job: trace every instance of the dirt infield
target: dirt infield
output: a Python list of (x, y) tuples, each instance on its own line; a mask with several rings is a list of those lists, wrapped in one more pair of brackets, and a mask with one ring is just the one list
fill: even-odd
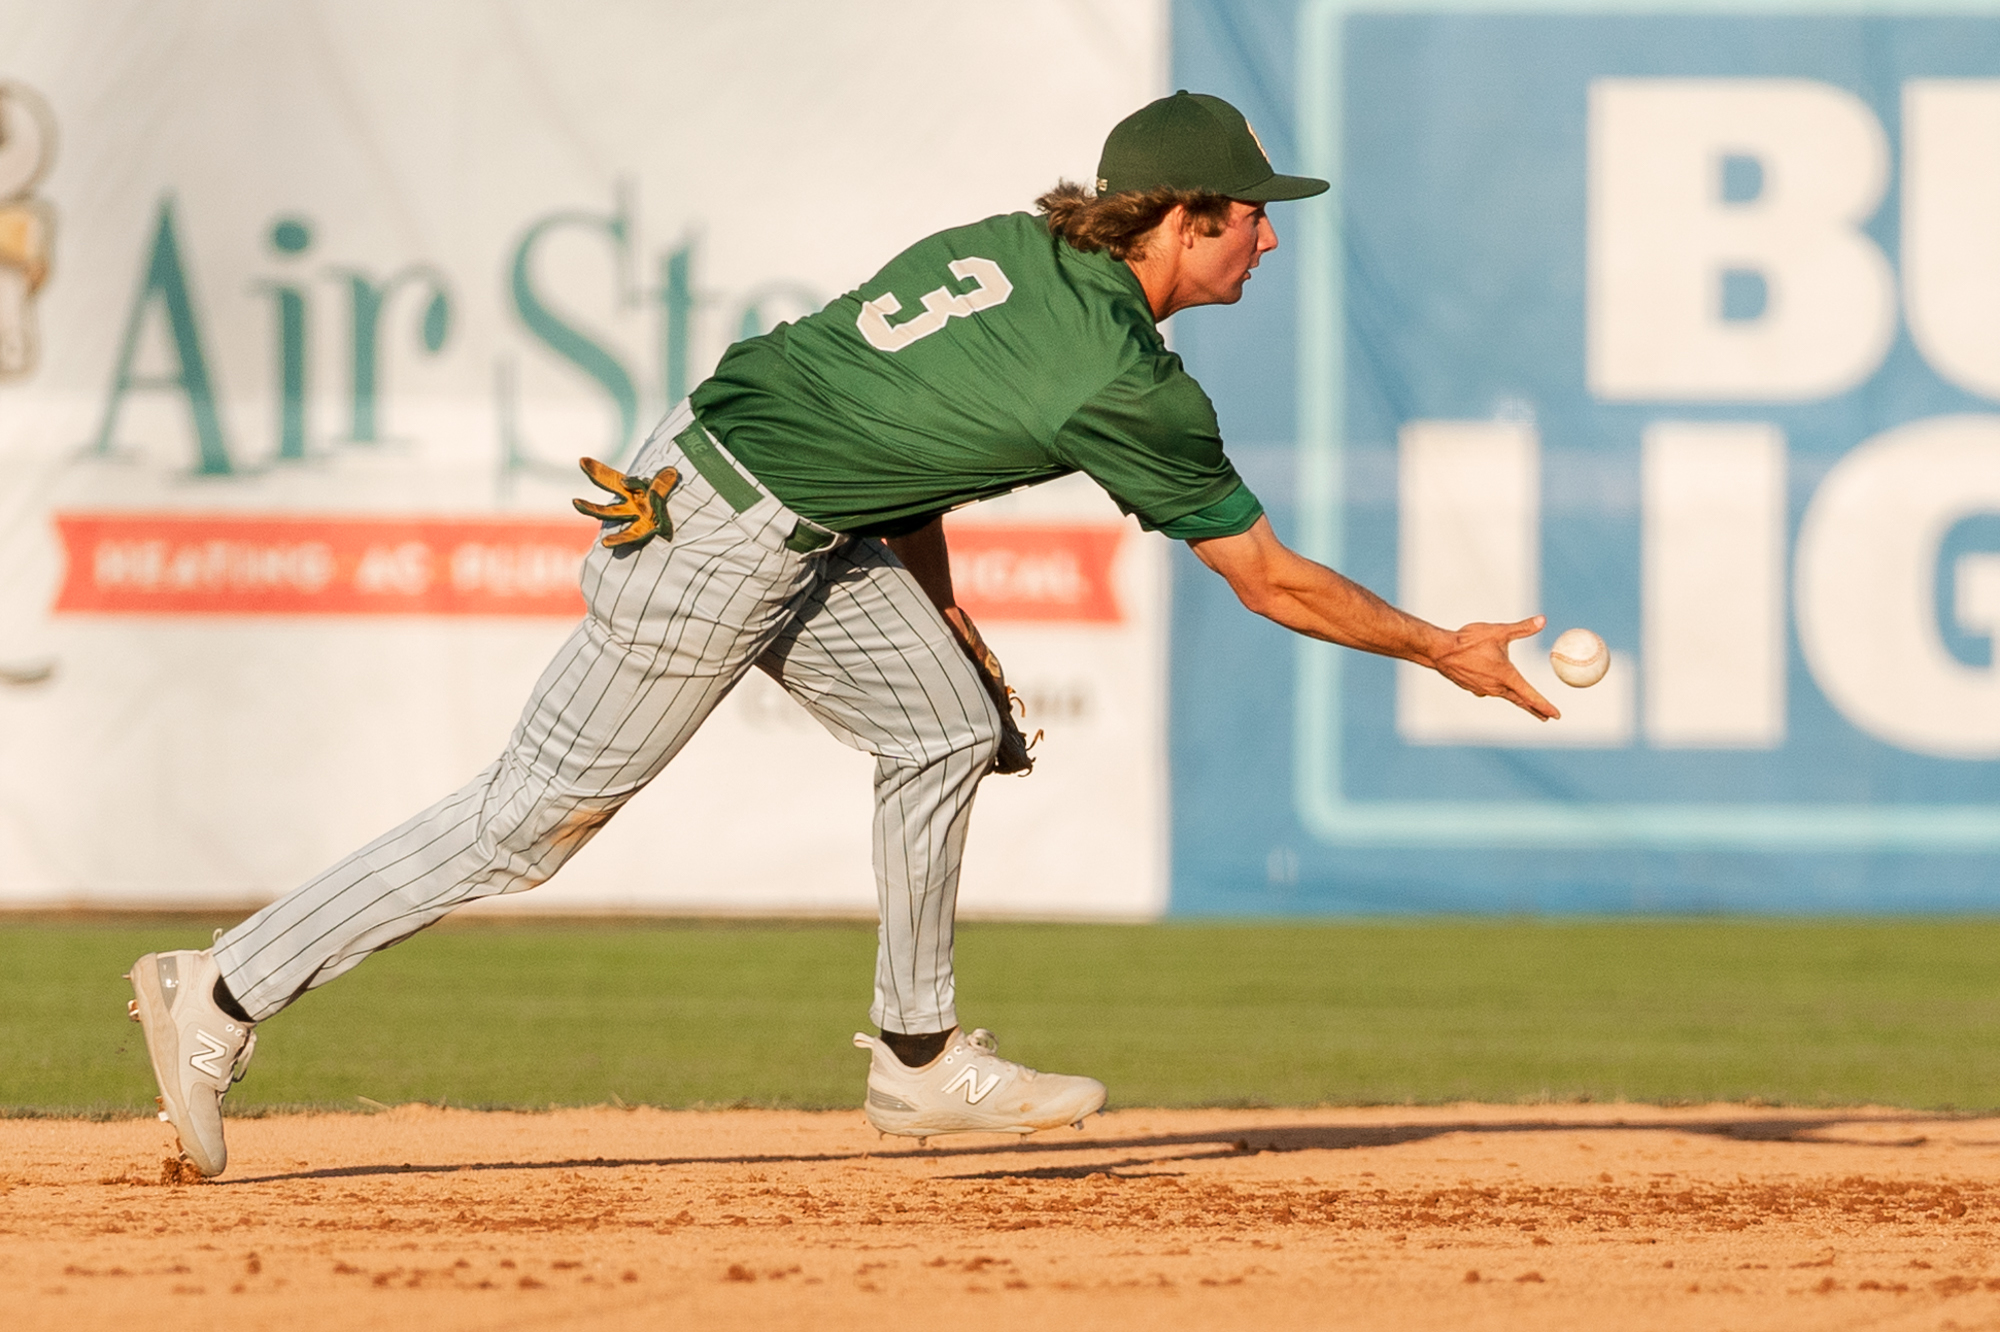
[(509, 1115), (405, 1106), (383, 1114), (274, 1117), (233, 1122), (231, 1171), (207, 1185), (165, 1182), (168, 1130), (154, 1122), (0, 1121), (0, 1272), (10, 1327), (410, 1328), (741, 1327), (884, 1328), (917, 1316), (955, 1326), (1689, 1329), (2000, 1328), (2000, 1120), (1733, 1107), (1537, 1106), (1285, 1111), (1123, 1111), (1018, 1144), (989, 1138), (880, 1140), (855, 1112), (584, 1110)]

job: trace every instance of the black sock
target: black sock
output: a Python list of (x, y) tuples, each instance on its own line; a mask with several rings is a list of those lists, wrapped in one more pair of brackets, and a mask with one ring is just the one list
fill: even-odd
[(943, 1051), (952, 1033), (903, 1034), (882, 1030), (881, 1039), (903, 1064), (910, 1067), (921, 1067), (935, 1060)]
[(222, 979), (218, 977), (212, 992), (213, 1001), (228, 1016), (247, 1025), (251, 1025), (255, 1022), (241, 1007)]

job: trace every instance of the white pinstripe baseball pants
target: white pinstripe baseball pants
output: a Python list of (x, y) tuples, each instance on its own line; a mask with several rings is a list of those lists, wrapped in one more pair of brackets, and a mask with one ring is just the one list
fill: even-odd
[[(502, 755), (464, 787), (224, 934), (215, 951), (225, 982), (249, 1016), (258, 1021), (473, 899), (529, 889), (546, 880), (671, 759), (752, 665), (765, 670), (839, 739), (876, 756), (873, 852), (881, 915), (872, 1019), (887, 1030), (922, 1033), (956, 1025), (951, 945), (959, 866), (975, 791), (998, 744), (999, 719), (970, 661), (915, 580), (879, 541), (843, 537), (810, 554), (786, 547), (797, 517), (766, 492), (740, 513), (692, 466), (675, 438), (694, 420), (685, 402), (651, 436), (630, 468), (641, 475), (674, 465), (682, 478), (668, 500), (674, 535), (619, 555), (594, 545), (581, 575), (589, 614), (543, 673)], [(661, 863), (671, 865), (672, 828), (661, 829)]]

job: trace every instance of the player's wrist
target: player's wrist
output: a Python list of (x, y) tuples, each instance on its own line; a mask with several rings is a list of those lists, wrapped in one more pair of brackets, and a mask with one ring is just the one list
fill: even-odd
[(1416, 664), (1435, 670), (1442, 669), (1443, 664), (1461, 648), (1460, 636), (1457, 632), (1441, 628), (1413, 618), (1412, 650), (1406, 658)]

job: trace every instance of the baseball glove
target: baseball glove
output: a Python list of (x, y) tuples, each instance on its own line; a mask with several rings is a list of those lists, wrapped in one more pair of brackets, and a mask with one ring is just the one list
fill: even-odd
[(986, 644), (970, 617), (956, 606), (944, 610), (945, 617), (978, 670), (982, 681), (999, 712), (1002, 724), (1001, 743), (989, 771), (1009, 775), (1028, 775), (1036, 761), (1030, 750), (1043, 738), (1039, 728), (1031, 739), (1025, 735), (1016, 721), (1016, 711), (1025, 720), (1026, 708), (1021, 696), (1007, 685), (999, 659)]
[(618, 497), (614, 503), (604, 504), (580, 498), (572, 501), (578, 511), (601, 522), (626, 523), (622, 529), (605, 534), (600, 544), (609, 549), (636, 547), (656, 535), (671, 540), (672, 528), (665, 501), (680, 477), (676, 469), (668, 466), (650, 478), (621, 474), (617, 469), (589, 457), (580, 458), (579, 466), (592, 483)]

